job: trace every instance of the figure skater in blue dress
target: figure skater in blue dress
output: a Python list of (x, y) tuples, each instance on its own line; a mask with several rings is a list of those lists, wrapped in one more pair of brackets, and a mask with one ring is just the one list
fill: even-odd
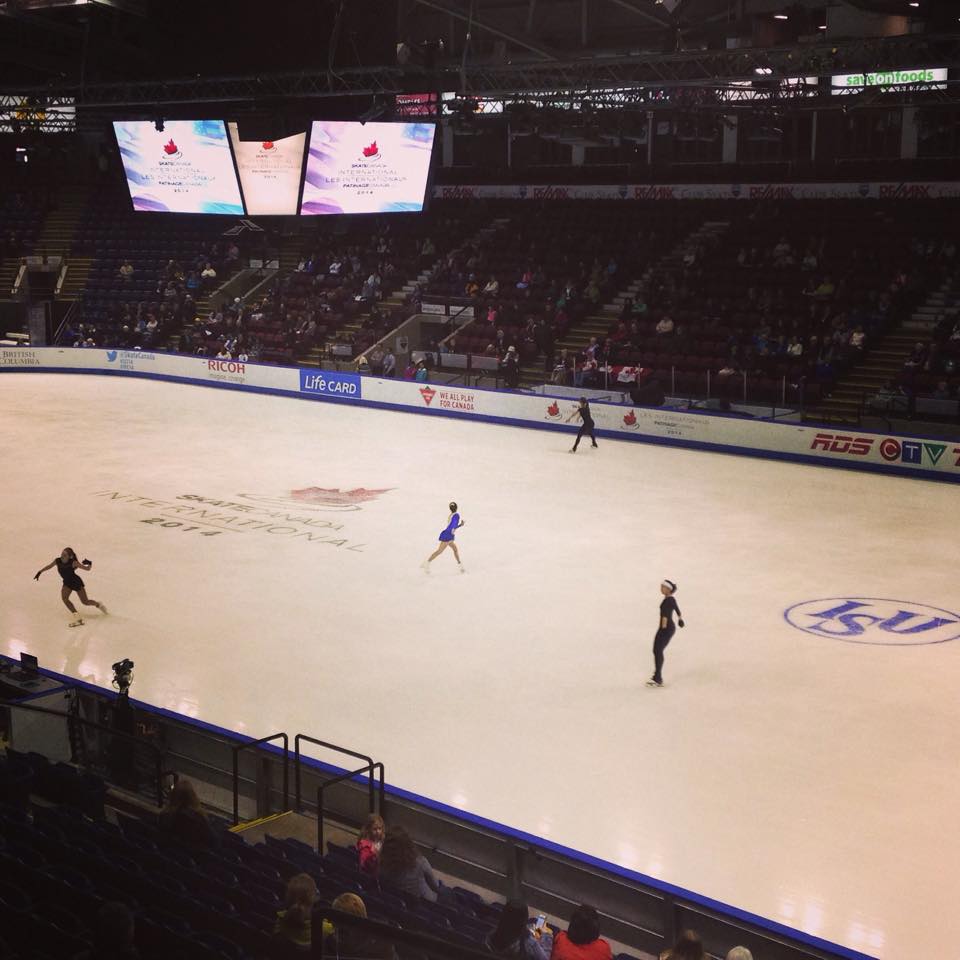
[(464, 525), (465, 521), (461, 519), (456, 502), (451, 502), (449, 506), (450, 514), (446, 528), (439, 534), (439, 544), (435, 551), (422, 563), (422, 568), (429, 573), (429, 564), (441, 554), (449, 545), (452, 549), (461, 573), (465, 572), (455, 542), (455, 531)]

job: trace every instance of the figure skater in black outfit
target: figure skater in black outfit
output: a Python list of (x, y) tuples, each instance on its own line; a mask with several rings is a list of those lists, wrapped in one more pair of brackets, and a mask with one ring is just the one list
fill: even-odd
[(107, 610), (103, 603), (88, 598), (85, 589), (85, 584), (75, 571), (79, 568), (89, 571), (92, 567), (92, 561), (85, 559), (81, 562), (72, 548), (66, 547), (58, 558), (39, 570), (35, 575), (34, 579), (39, 580), (41, 574), (55, 566), (63, 581), (61, 592), (62, 601), (74, 617), (69, 626), (78, 626), (84, 623), (70, 599), (70, 594), (75, 591), (84, 605), (96, 606), (106, 616)]
[(677, 625), (684, 628), (684, 621), (674, 596), (678, 586), (672, 581), (664, 579), (659, 587), (664, 598), (660, 605), (659, 627), (656, 633), (653, 648), (655, 667), (655, 671), (651, 679), (647, 681), (647, 686), (658, 687), (663, 686), (662, 671), (664, 659), (664, 651), (675, 632), (675, 626), (673, 622), (673, 615), (675, 611), (678, 617)]
[(578, 413), (581, 418), (581, 424), (574, 444), (570, 452), (576, 452), (578, 446), (581, 439), (585, 434), (589, 435), (594, 448), (598, 447), (594, 434), (594, 423), (588, 402), (585, 397), (580, 397), (578, 403), (578, 405), (567, 419), (568, 424)]

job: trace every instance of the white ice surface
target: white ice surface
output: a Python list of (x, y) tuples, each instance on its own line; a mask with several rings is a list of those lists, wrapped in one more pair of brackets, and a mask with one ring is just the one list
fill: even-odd
[[(389, 782), (873, 955), (892, 959), (929, 956), (960, 940), (957, 744), (960, 733), (960, 642), (894, 647), (842, 643), (797, 631), (784, 622), (783, 610), (798, 601), (841, 596), (890, 597), (957, 610), (957, 487), (616, 441), (568, 455), (569, 438), (559, 434), (153, 382), (81, 376), (6, 373), (0, 376), (0, 487), (4, 497), (0, 555), (0, 652), (33, 651), (46, 667), (108, 686), (111, 663), (125, 656), (136, 660), (135, 697), (245, 733), (304, 732), (353, 746), (385, 762)], [(235, 502), (244, 494), (274, 498), (312, 487), (387, 490), (355, 511), (310, 513), (281, 505), (275, 509), (342, 525), (342, 547), (254, 527), (211, 535), (143, 521), (176, 522), (167, 508), (95, 495), (103, 490), (183, 506), (187, 494)], [(86, 586), (111, 612), (68, 631), (55, 570), (34, 584), (32, 574), (68, 544), (95, 561)], [(686, 625), (667, 650), (664, 690), (647, 690), (660, 579), (675, 578)], [(426, 576), (418, 566), (433, 547), (453, 497), (467, 523), (457, 538), (468, 573), (459, 576), (449, 550)]]

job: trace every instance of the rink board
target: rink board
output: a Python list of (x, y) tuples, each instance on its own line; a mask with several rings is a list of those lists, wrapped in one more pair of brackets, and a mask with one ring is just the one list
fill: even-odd
[[(564, 423), (577, 406), (570, 399), (477, 388), (434, 385), (341, 372), (147, 352), (53, 347), (49, 348), (0, 348), (0, 371), (114, 374), (306, 398), (347, 402), (432, 415), (443, 415), (543, 429), (577, 429)], [(960, 482), (960, 441), (944, 441), (839, 428), (762, 421), (715, 414), (597, 402), (590, 404), (598, 432), (608, 437), (794, 461), (823, 466), (838, 466), (926, 479)]]

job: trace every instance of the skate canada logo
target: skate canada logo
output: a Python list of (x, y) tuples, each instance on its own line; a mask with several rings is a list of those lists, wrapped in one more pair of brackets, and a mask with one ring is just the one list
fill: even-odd
[(359, 374), (345, 373), (330, 371), (315, 371), (300, 369), (300, 384), (301, 392), (311, 394), (354, 399), (360, 399), (362, 392), (362, 381)]
[(350, 490), (341, 490), (337, 488), (331, 488), (309, 487), (290, 491), (290, 499), (297, 503), (301, 503), (346, 509), (360, 509), (360, 504), (376, 500), (383, 494), (389, 492), (392, 488), (375, 489), (357, 488)]
[(557, 420), (562, 419), (562, 416), (558, 402), (554, 401), (547, 407), (546, 416), (546, 420)]
[(891, 646), (924, 645), (940, 643), (960, 638), (960, 614), (927, 605), (896, 600), (873, 598), (843, 597), (809, 601), (796, 604), (784, 611), (784, 620), (797, 629), (816, 636), (856, 643)]
[(624, 427), (631, 430), (635, 430), (639, 429), (639, 424), (635, 412), (631, 409), (628, 413), (623, 416), (623, 423)]
[(179, 148), (172, 138), (163, 146), (163, 153), (165, 158), (172, 159), (178, 159), (182, 157), (182, 154)]
[(376, 139), (372, 143), (362, 149), (362, 154), (364, 159), (380, 159), (380, 154)]

